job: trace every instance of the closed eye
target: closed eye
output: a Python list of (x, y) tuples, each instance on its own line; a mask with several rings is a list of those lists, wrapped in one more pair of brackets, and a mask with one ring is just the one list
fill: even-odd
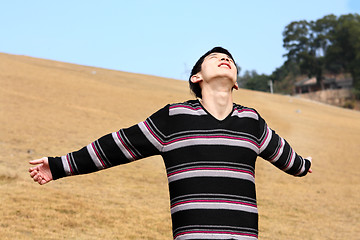
[(210, 54), (208, 57), (209, 59), (212, 58), (217, 58), (217, 54)]

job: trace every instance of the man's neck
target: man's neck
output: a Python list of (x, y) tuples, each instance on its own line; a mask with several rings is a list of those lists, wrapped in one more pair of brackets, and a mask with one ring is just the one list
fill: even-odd
[(232, 90), (225, 89), (221, 90), (217, 89), (215, 90), (208, 88), (202, 90), (202, 98), (201, 102), (204, 108), (217, 119), (219, 120), (223, 120), (224, 119), (231, 113), (233, 109), (233, 105)]

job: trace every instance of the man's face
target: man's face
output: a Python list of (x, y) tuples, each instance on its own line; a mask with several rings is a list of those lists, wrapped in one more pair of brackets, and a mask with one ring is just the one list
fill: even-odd
[(206, 57), (205, 58), (201, 66), (200, 76), (201, 75), (203, 79), (203, 81), (210, 81), (211, 79), (220, 78), (228, 78), (234, 84), (236, 83), (237, 77), (237, 70), (236, 66), (234, 62), (228, 55), (221, 53), (212, 53)]

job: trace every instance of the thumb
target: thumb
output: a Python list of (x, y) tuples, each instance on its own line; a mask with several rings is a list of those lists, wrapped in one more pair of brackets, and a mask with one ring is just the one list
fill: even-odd
[(40, 164), (45, 163), (43, 162), (47, 159), (44, 157), (43, 158), (37, 159), (30, 161), (28, 162), (33, 165)]

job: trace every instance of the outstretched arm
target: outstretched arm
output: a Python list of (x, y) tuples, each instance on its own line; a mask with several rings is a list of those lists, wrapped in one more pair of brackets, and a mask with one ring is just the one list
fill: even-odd
[(295, 152), (286, 140), (278, 135), (275, 131), (268, 127), (265, 121), (260, 117), (259, 125), (260, 129), (259, 133), (260, 139), (260, 156), (265, 159), (271, 162), (275, 166), (289, 174), (296, 176), (304, 176), (308, 173), (312, 173), (311, 166), (312, 157), (303, 158)]
[(114, 166), (131, 162), (136, 160), (154, 155), (160, 154), (161, 146), (155, 145), (153, 138), (150, 134), (152, 125), (157, 124), (155, 128), (167, 124), (167, 118), (169, 115), (168, 105), (154, 114), (145, 121), (131, 127), (122, 129), (117, 132), (110, 133), (89, 144), (78, 151), (72, 152), (60, 157), (47, 157), (31, 161), (30, 164), (39, 165), (29, 169), (30, 175), (34, 181), (40, 184), (44, 184), (52, 180), (56, 180), (60, 178), (74, 175), (90, 173)]
[(33, 179), (34, 181), (39, 183), (41, 185), (45, 184), (53, 180), (52, 173), (51, 173), (47, 157), (43, 157), (43, 158), (30, 161), (29, 163), (33, 165), (38, 165), (29, 169), (30, 175)]

